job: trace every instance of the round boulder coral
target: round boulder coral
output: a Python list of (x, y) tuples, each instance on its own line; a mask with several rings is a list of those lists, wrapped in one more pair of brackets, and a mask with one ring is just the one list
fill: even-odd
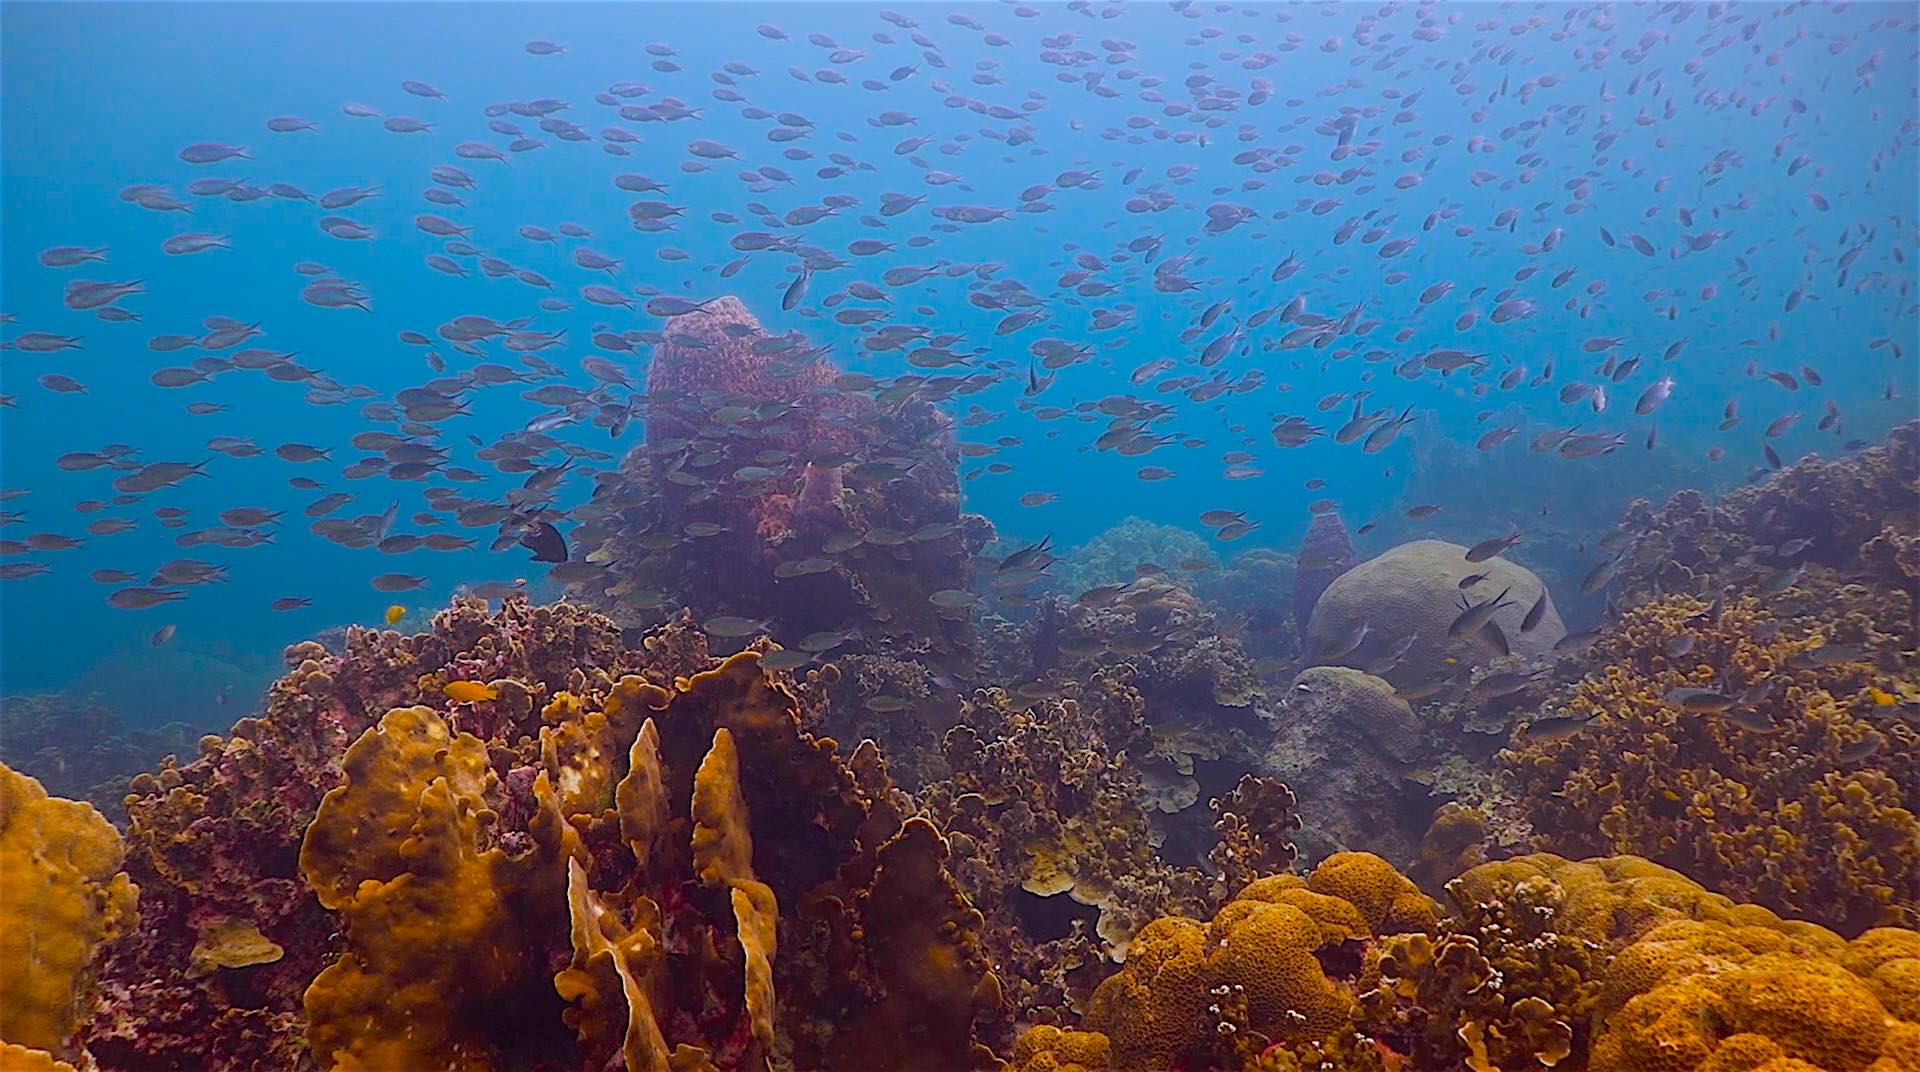
[[(1449, 635), (1465, 606), (1499, 598), (1504, 605), (1489, 618), (1504, 635), (1507, 647), (1516, 655), (1537, 656), (1549, 652), (1567, 632), (1542, 582), (1533, 572), (1502, 557), (1470, 563), (1465, 547), (1436, 539), (1405, 543), (1346, 572), (1331, 583), (1316, 603), (1306, 631), (1305, 649), (1312, 662), (1380, 668), (1400, 646), (1412, 638), (1395, 671), (1381, 670), (1400, 682), (1424, 682), (1452, 672), (1455, 665), (1480, 665), (1501, 653), (1473, 628)], [(1533, 629), (1523, 631), (1522, 624), (1535, 602), (1545, 596), (1546, 603)], [(1462, 582), (1480, 573), (1486, 576), (1463, 589)]]

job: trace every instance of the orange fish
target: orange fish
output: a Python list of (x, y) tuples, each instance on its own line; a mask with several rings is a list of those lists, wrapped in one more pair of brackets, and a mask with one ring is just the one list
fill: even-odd
[(458, 680), (447, 683), (442, 690), (448, 698), (455, 701), (467, 703), (496, 700), (499, 695), (499, 690), (493, 686), (470, 680)]

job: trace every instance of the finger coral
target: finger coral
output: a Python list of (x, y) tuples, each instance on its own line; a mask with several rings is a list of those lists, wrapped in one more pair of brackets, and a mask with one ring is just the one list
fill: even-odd
[[(1539, 847), (1569, 854), (1632, 853), (1667, 864), (1718, 890), (1852, 933), (1877, 923), (1910, 921), (1920, 909), (1920, 821), (1914, 814), (1920, 782), (1920, 738), (1910, 724), (1886, 717), (1872, 690), (1888, 682), (1857, 648), (1830, 647), (1812, 622), (1777, 622), (1757, 599), (1706, 601), (1675, 595), (1632, 610), (1597, 643), (1589, 658), (1601, 670), (1557, 692), (1549, 702), (1559, 716), (1592, 720), (1580, 734), (1553, 739), (1520, 732), (1503, 758)], [(1700, 713), (1670, 698), (1685, 687), (1732, 697), (1733, 710)]]
[(89, 1066), (81, 1031), (92, 1010), (97, 949), (120, 935), (134, 921), (138, 891), (121, 868), (123, 847), (117, 833), (91, 805), (49, 796), (38, 781), (0, 765), (0, 927), (0, 1068)]

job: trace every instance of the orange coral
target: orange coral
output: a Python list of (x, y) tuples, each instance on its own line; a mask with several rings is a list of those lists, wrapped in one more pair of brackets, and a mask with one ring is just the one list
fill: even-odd
[[(1170, 1068), (1192, 1060), (1237, 1060), (1278, 1045), (1311, 1047), (1343, 1036), (1353, 1010), (1364, 945), (1377, 933), (1373, 926), (1432, 923), (1435, 908), (1386, 862), (1368, 854), (1344, 853), (1328, 859), (1308, 878), (1286, 875), (1257, 879), (1206, 923), (1180, 917), (1156, 919), (1137, 934), (1124, 969), (1095, 989), (1084, 1025), (1108, 1039), (1112, 1068)], [(1085, 1064), (1100, 1048), (1090, 1039), (1037, 1027), (1022, 1037), (1015, 1054), (1028, 1063), (1047, 1060)]]
[(1609, 1010), (1593, 1044), (1590, 1067), (1595, 1072), (1702, 1072), (1721, 1069), (1803, 1067), (1831, 1072), (1910, 1068), (1920, 1026), (1903, 1019), (1881, 1000), (1881, 990), (1904, 1008), (1920, 997), (1912, 980), (1879, 979), (1880, 989), (1848, 967), (1851, 949), (1830, 933), (1803, 931), (1792, 937), (1767, 927), (1680, 920), (1657, 927), (1621, 953), (1605, 976)]
[(324, 1069), (365, 1070), (436, 1067), (463, 1072), (487, 1072), (502, 1066), (501, 1049), (523, 1041), (514, 1030), (541, 1007), (534, 981), (545, 982), (525, 952), (546, 943), (536, 936), (543, 920), (516, 902), (535, 899), (559, 872), (557, 837), (516, 857), (485, 840), (496, 818), (486, 802), (498, 789), (483, 741), (466, 733), (455, 734), (432, 708), (395, 708), (349, 748), (342, 762), (344, 782), (326, 795), (302, 846), (301, 869), (323, 905), (340, 912), (347, 926), (347, 952), (315, 979), (306, 992), (308, 1035), (315, 1061)]
[(120, 868), (124, 853), (119, 835), (91, 805), (49, 796), (38, 781), (0, 764), (0, 884), (0, 1006), (0, 1065), (10, 1068), (63, 1067), (55, 1061), (91, 1065), (78, 1036), (92, 1009), (95, 953), (132, 925), (138, 891)]

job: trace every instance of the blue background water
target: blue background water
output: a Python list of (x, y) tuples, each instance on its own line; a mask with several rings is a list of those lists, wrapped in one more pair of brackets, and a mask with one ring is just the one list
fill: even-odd
[[(397, 497), (404, 531), (426, 484), (341, 480), (359, 407), (307, 405), (302, 387), (239, 371), (182, 391), (151, 386), (148, 373), (197, 355), (151, 353), (145, 340), (222, 314), (264, 326), (263, 344), (384, 396), (434, 375), (397, 335), (471, 313), (567, 329), (569, 346), (542, 354), (573, 370), (595, 323), (647, 330), (654, 319), (584, 303), (570, 249), (525, 241), (515, 228), (574, 221), (593, 229), (585, 245), (624, 261), (614, 283), (692, 295), (740, 294), (769, 328), (805, 330), (848, 368), (885, 375), (908, 371), (900, 353), (865, 355), (854, 329), (778, 309), (794, 257), (761, 252), (732, 280), (715, 278), (755, 199), (779, 212), (842, 192), (861, 204), (803, 231), (821, 247), (881, 236), (897, 249), (815, 277), (807, 304), (894, 265), (989, 261), (1048, 300), (1049, 322), (1008, 337), (944, 274), (895, 293), (895, 321), (962, 333), (1019, 373), (964, 402), (1002, 414), (967, 438), (1020, 437), (993, 457), (1014, 470), (966, 481), (967, 502), (1011, 538), (1082, 542), (1129, 515), (1190, 527), (1205, 508), (1244, 509), (1263, 526), (1239, 546), (1296, 544), (1312, 500), (1335, 497), (1348, 521), (1474, 540), (1553, 508), (1611, 518), (1636, 494), (1739, 482), (1760, 459), (1760, 428), (1791, 409), (1805, 416), (1776, 446), (1789, 460), (1914, 416), (1915, 38), (1911, 5), (1722, 8), (1535, 5), (1046, 8), (1030, 19), (1003, 5), (898, 5), (942, 50), (940, 71), (871, 5), (5, 5), (2, 295), (9, 338), (30, 329), (85, 336), (84, 350), (0, 354), (0, 484), (32, 490), (2, 507), (28, 514), (3, 535), (80, 531), (104, 515), (139, 518), (137, 530), (23, 558), (52, 563), (50, 573), (0, 584), (0, 691), (106, 689), (136, 719), (196, 715), (223, 689), (248, 704), (285, 644), (342, 622), (376, 622), (389, 601), (367, 578), (393, 570), (432, 578), (400, 602), (431, 609), (459, 584), (531, 576), (524, 552), (385, 555), (339, 548), (306, 532), (296, 474), (357, 496), (338, 516), (377, 512)], [(1045, 335), (1096, 344), (1099, 360), (1065, 370), (1037, 402), (1066, 407), (1118, 393), (1179, 404), (1168, 430), (1208, 441), (1132, 459), (1090, 450), (1105, 420), (1041, 423), (1016, 408), (1032, 341)], [(73, 512), (76, 500), (110, 497), (111, 471), (58, 472), (56, 456), (126, 442), (145, 460), (201, 460), (213, 435), (249, 436), (269, 453), (247, 460), (213, 455), (209, 476), (96, 515)], [(547, 147), (499, 163), (456, 159), (455, 143), (487, 140), (486, 103), (558, 96), (589, 132), (615, 122), (645, 139), (627, 158), (532, 131)], [(1334, 345), (1391, 352), (1377, 364), (1315, 350), (1262, 351), (1289, 327), (1272, 320), (1214, 371), (1191, 363), (1224, 325), (1298, 296), (1329, 318), (1359, 303), (1375, 331)], [(1422, 420), (1377, 456), (1326, 441), (1281, 451), (1267, 434), (1275, 414), (1301, 414), (1332, 433), (1348, 406), (1317, 414), (1316, 399), (1367, 386), (1370, 408), (1415, 406)], [(1470, 505), (1417, 526), (1398, 518), (1409, 478), (1442, 438), (1470, 446), (1489, 426), (1522, 426), (1456, 496)], [(420, 211), (455, 217), (485, 251), (547, 275), (574, 311), (539, 313), (540, 291), (511, 280), (448, 277), (422, 264), (441, 244), (411, 223)], [(186, 183), (213, 175), (295, 184), (310, 192), (378, 184), (383, 196), (339, 212), (377, 232), (368, 243), (329, 238), (312, 203), (185, 197)], [(177, 556), (231, 564), (232, 580), (153, 611), (112, 610), (89, 569), (150, 570)], [(1136, 260), (1099, 273), (1117, 292), (1080, 300), (1055, 284), (1075, 251), (1112, 255), (1143, 233), (1165, 236), (1159, 260), (1190, 254), (1195, 294), (1157, 294)], [(275, 543), (244, 550), (176, 547), (151, 510), (185, 507), (195, 528), (245, 504), (289, 511)], [(1132, 368), (1163, 356), (1182, 360), (1173, 374), (1265, 370), (1261, 388), (1204, 405), (1126, 385)], [(713, 99), (711, 73), (735, 59), (761, 71), (738, 86), (754, 105), (809, 117), (811, 161), (790, 161), (736, 105)], [(1596, 378), (1582, 341), (1608, 334), (1647, 359), (1601, 414), (1556, 399), (1562, 384)], [(1074, 167), (1099, 172), (1101, 188), (1055, 190), (1049, 212), (930, 232), (935, 205), (1017, 206), (1019, 192)], [(443, 423), (458, 464), (472, 464), (468, 433), (490, 440), (542, 410), (506, 386), (476, 393), (472, 415)], [(145, 281), (140, 323), (111, 324), (61, 306), (72, 278)], [(1197, 73), (1240, 88), (1271, 82), (1265, 103), (1175, 115), (1139, 96), (1149, 74), (1169, 102), (1193, 100), (1183, 81)], [(623, 123), (592, 96), (624, 79), (702, 110), (694, 122)], [(304, 305), (296, 261), (320, 260), (372, 293), (372, 313)], [(1628, 436), (1619, 453), (1575, 462), (1526, 449), (1536, 432), (1575, 424)], [(1394, 377), (1398, 362), (1444, 345), (1488, 354), (1493, 375)], [(433, 164), (457, 163), (480, 181), (459, 209), (420, 200)], [(1380, 139), (1377, 153), (1333, 162), (1323, 121), (1363, 107), (1354, 143)], [(636, 233), (624, 209), (643, 196), (686, 207), (672, 233)], [(193, 215), (147, 211), (117, 198), (123, 186), (159, 182), (193, 204)], [(400, 135), (340, 112), (347, 100), (435, 122), (432, 134)], [(1553, 383), (1473, 398), (1471, 385), (1552, 359)], [(52, 271), (34, 258), (51, 245), (111, 246), (110, 262)], [(168, 258), (159, 243), (186, 230), (231, 234), (233, 249)], [(889, 189), (928, 198), (877, 232), (859, 223)], [(205, 140), (249, 146), (251, 159), (190, 166), (175, 154)], [(1532, 318), (1492, 325), (1493, 293), (1509, 286), (1540, 305)], [(744, 158), (683, 174), (694, 138), (738, 146)], [(1747, 370), (1816, 367), (1826, 383), (1791, 394)], [(931, 187), (896, 142), (931, 134), (918, 157), (973, 187)], [(1072, 67), (1042, 61), (1040, 38), (1069, 32), (1090, 57)], [(1257, 215), (1222, 235), (1201, 234), (1207, 205), (1244, 205)], [(1679, 384), (1654, 417), (1632, 414), (1638, 393), (1665, 371)], [(1218, 457), (1245, 441), (1265, 477), (1230, 482)], [(333, 448), (332, 461), (294, 467), (269, 452), (285, 441)], [(1257, 176), (1235, 153), (1298, 145), (1289, 165)], [(1233, 311), (1198, 340), (1179, 339), (1202, 307), (1227, 298)], [(768, 163), (798, 181), (754, 195), (738, 173)], [(1031, 111), (1011, 122), (943, 103), (953, 95)], [(1151, 184), (1177, 199), (1167, 211), (1133, 214), (1123, 204)], [(610, 184), (623, 171), (666, 182), (667, 195), (629, 195)], [(1730, 233), (1706, 251), (1672, 259), (1667, 250), (1708, 227)], [(838, 150), (873, 166), (828, 180), (813, 172)], [(1333, 245), (1334, 231), (1355, 215), (1388, 235)], [(806, 34), (823, 33), (867, 57), (838, 66)], [(1657, 257), (1603, 244), (1600, 227), (1649, 239)], [(53, 394), (33, 382), (45, 371), (75, 376), (89, 393)], [(1126, 304), (1127, 326), (1090, 332), (1090, 312)], [(844, 70), (852, 85), (796, 81), (789, 68)], [(957, 10), (1011, 40), (1000, 47), (946, 17)], [(319, 132), (269, 134), (275, 115), (308, 117)], [(1828, 399), (1846, 415), (1840, 435), (1813, 427)], [(656, 71), (647, 43), (670, 44), (681, 71)], [(637, 443), (638, 426), (616, 447), (592, 429), (565, 434), (602, 450)], [(1282, 284), (1267, 273), (1291, 251), (1305, 266)], [(1868, 246), (1840, 284), (1835, 259), (1860, 242)], [(1730, 434), (1714, 431), (1730, 398), (1745, 418)], [(433, 83), (445, 101), (402, 93), (405, 78)], [(1018, 125), (1034, 134), (1018, 148), (986, 136)], [(907, 128), (868, 123), (889, 108), (917, 117)], [(1417, 295), (1442, 279), (1457, 289), (1427, 308)], [(1602, 281), (1583, 318), (1562, 304)], [(565, 55), (527, 55), (531, 38), (564, 43)], [(1144, 484), (1140, 465), (1171, 467), (1178, 479)], [(227, 403), (224, 414), (187, 416), (190, 400)], [(267, 609), (279, 595), (314, 600), (290, 614)], [(1394, 236), (1417, 240), (1397, 259), (1376, 252)], [(1592, 190), (1575, 212), (1567, 182), (1584, 176)], [(1527, 253), (1554, 227), (1565, 235), (1552, 253)], [(1347, 183), (1316, 181), (1360, 165), (1373, 174)], [(1047, 507), (1017, 505), (1030, 490), (1061, 495)], [(146, 638), (171, 621), (179, 636), (157, 649)], [(1444, 205), (1458, 211), (1429, 231), (1421, 221)], [(1519, 210), (1512, 232), (1492, 228), (1502, 209)], [(785, 43), (755, 34), (762, 21), (785, 29)]]

